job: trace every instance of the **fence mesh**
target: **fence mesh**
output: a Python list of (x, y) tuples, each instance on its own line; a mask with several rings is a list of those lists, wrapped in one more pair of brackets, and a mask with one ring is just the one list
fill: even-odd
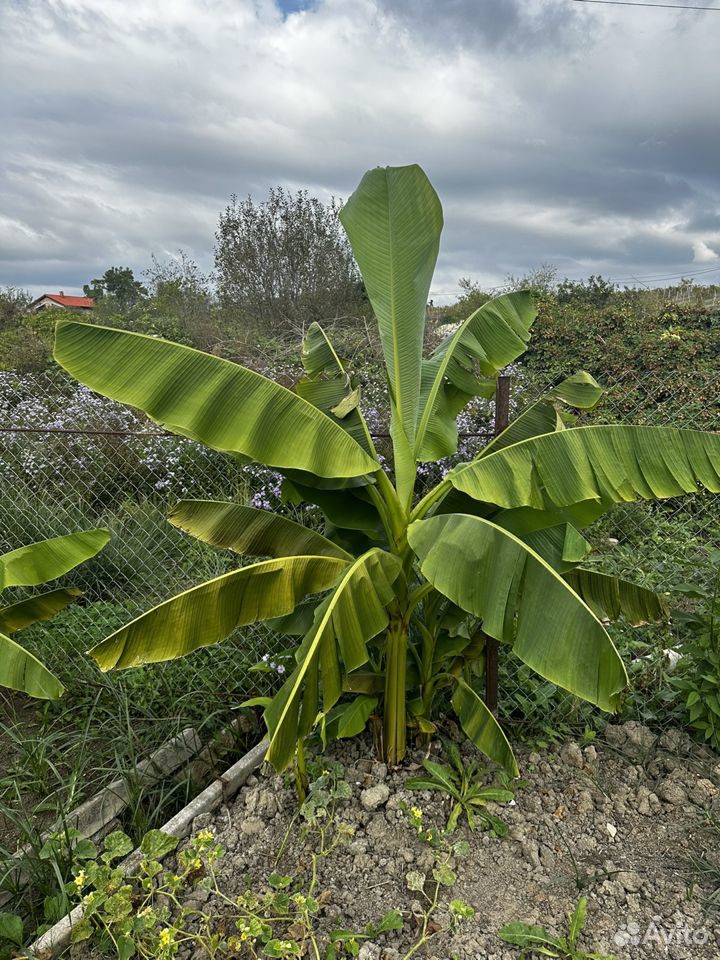
[[(38, 375), (0, 374), (0, 550), (5, 551), (26, 543), (98, 525), (107, 526), (114, 536), (103, 552), (64, 579), (86, 591), (84, 600), (48, 625), (38, 625), (25, 632), (23, 642), (43, 659), (70, 690), (70, 703), (98, 696), (97, 690), (128, 693), (130, 723), (139, 718), (163, 719), (170, 693), (178, 705), (186, 694), (208, 714), (222, 714), (248, 696), (268, 691), (277, 681), (286, 642), (264, 627), (243, 631), (224, 643), (180, 661), (101, 679), (84, 651), (136, 614), (191, 586), (233, 568), (233, 555), (210, 548), (177, 531), (165, 520), (169, 507), (180, 497), (248, 500), (266, 508), (279, 504), (278, 479), (188, 440), (167, 435), (137, 413), (94, 394), (57, 371)], [(720, 546), (720, 497), (705, 494), (654, 504), (635, 504), (615, 511), (588, 531), (599, 569), (624, 575), (658, 589), (701, 575), (709, 546)], [(688, 375), (671, 372), (627, 373), (609, 385), (603, 406), (585, 418), (590, 422), (644, 423), (720, 430), (720, 406), (716, 403), (718, 375), (696, 390), (688, 389)], [(536, 677), (507, 655), (501, 665), (500, 710), (507, 720), (548, 730), (560, 717), (575, 725), (586, 722), (588, 708)], [(511, 418), (559, 379), (517, 369), (512, 380)], [(469, 452), (487, 439), (488, 420), (462, 422)], [(631, 637), (619, 627), (625, 647), (641, 635), (651, 644), (667, 645), (673, 638), (653, 627)], [(159, 724), (148, 739), (162, 739), (167, 731)], [(265, 655), (267, 670), (250, 670)]]

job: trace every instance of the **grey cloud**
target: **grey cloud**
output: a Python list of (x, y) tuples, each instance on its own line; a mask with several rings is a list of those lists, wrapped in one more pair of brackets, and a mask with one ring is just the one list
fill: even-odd
[(382, 8), (396, 17), (405, 29), (418, 34), (437, 48), (449, 44), (471, 49), (478, 46), (514, 51), (551, 47), (559, 49), (580, 41), (594, 23), (591, 13), (566, 0), (550, 3), (529, 3), (525, 0), (446, 0), (440, 3), (435, 0), (382, 0)]
[(720, 140), (712, 95), (718, 72), (715, 40), (701, 20), (650, 12), (588, 14), (579, 3), (539, 1), (324, 0), (302, 13), (284, 16), (271, 0), (185, 0), (162, 8), (153, 0), (27, 0), (0, 7), (0, 30), (6, 38), (0, 76), (0, 113), (4, 134), (4, 161), (0, 176), (0, 282), (77, 287), (114, 262), (143, 269), (152, 253), (185, 248), (209, 268), (216, 217), (232, 192), (262, 197), (272, 183), (307, 188), (320, 196), (347, 196), (368, 166), (419, 161), (427, 170), (446, 207), (446, 229), (434, 289), (453, 289), (458, 275), (471, 274), (491, 283), (551, 260), (568, 275), (682, 272), (691, 268), (697, 243), (720, 250)]

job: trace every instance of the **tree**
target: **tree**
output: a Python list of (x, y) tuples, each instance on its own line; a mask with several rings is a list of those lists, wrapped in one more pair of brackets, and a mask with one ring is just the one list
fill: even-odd
[(240, 201), (235, 195), (219, 217), (215, 256), (219, 297), (226, 311), (246, 330), (262, 335), (298, 339), (312, 321), (329, 321), (357, 313), (364, 304), (360, 279), (350, 248), (339, 221), (340, 206), (334, 199), (326, 205), (302, 190), (293, 194), (281, 187), (271, 189), (267, 200), (257, 204), (250, 196)]
[(106, 298), (111, 298), (114, 306), (122, 312), (128, 311), (147, 295), (147, 291), (140, 281), (135, 279), (132, 269), (128, 267), (111, 267), (98, 279), (93, 279), (91, 283), (83, 286), (85, 296), (93, 298), (96, 302)]
[(438, 703), (445, 696), (476, 746), (514, 775), (518, 770), (508, 740), (476, 690), (488, 637), (500, 642), (544, 678), (609, 711), (616, 710), (628, 676), (602, 621), (624, 614), (633, 624), (665, 616), (663, 599), (646, 588), (581, 567), (590, 546), (579, 531), (616, 503), (676, 496), (703, 488), (720, 493), (720, 435), (661, 427), (573, 426), (572, 408), (592, 409), (602, 392), (592, 377), (580, 371), (546, 393), (468, 463), (459, 464), (425, 495), (418, 486), (418, 464), (450, 457), (458, 448), (457, 416), (474, 396), (492, 396), (497, 373), (524, 353), (536, 311), (532, 294), (514, 291), (484, 303), (426, 358), (422, 355), (426, 304), (443, 226), (440, 202), (421, 168), (414, 166), (369, 170), (341, 214), (378, 323), (387, 376), (393, 449), (392, 469), (377, 456), (351, 375), (318, 323), (309, 327), (303, 353), (306, 374), (292, 392), (245, 367), (177, 345), (63, 318), (57, 326), (56, 360), (74, 376), (101, 394), (142, 409), (169, 429), (228, 453), (265, 463), (284, 474), (286, 497), (316, 505), (327, 520), (322, 534), (279, 515), (231, 502), (181, 501), (171, 522), (202, 540), (258, 560), (164, 602), (117, 631), (90, 652), (104, 671), (174, 658), (222, 640), (241, 625), (283, 616), (282, 632), (301, 637), (295, 652), (296, 667), (264, 711), (271, 740), (267, 758), (280, 770), (288, 764), (318, 721), (341, 736), (357, 732), (373, 714), (380, 752), (393, 764), (403, 759), (408, 726), (426, 737), (434, 732)]
[(55, 310), (32, 313), (29, 309), (33, 299), (28, 292), (19, 288), (9, 286), (0, 292), (0, 370), (14, 370), (20, 373), (35, 373), (47, 368), (52, 362), (51, 344)]
[(22, 319), (27, 312), (32, 302), (32, 298), (28, 291), (16, 287), (6, 286), (0, 293), (0, 331), (15, 329), (22, 323)]
[(161, 263), (153, 254), (151, 267), (145, 271), (150, 291), (142, 313), (133, 324), (135, 328), (166, 336), (203, 349), (213, 349), (221, 339), (220, 319), (210, 279), (202, 273), (197, 263), (181, 250), (177, 256)]

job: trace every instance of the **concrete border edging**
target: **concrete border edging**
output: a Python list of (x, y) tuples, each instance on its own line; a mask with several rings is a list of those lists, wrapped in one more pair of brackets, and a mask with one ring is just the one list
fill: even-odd
[[(214, 811), (223, 801), (231, 798), (263, 761), (269, 744), (265, 739), (249, 751), (159, 829), (181, 839), (190, 833), (193, 820), (200, 814)], [(72, 928), (83, 918), (83, 906), (79, 905), (67, 916), (58, 922), (27, 948), (28, 956), (40, 960), (52, 960), (68, 947), (71, 941)], [(138, 847), (119, 866), (127, 876), (133, 876), (137, 871), (142, 855)]]

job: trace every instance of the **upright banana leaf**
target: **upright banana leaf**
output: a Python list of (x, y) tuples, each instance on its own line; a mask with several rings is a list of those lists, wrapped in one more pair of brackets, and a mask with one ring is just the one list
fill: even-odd
[(255, 372), (231, 362), (185, 346), (144, 335), (62, 319), (56, 325), (55, 359), (79, 381), (109, 397), (142, 409), (157, 422), (176, 433), (202, 442), (215, 449), (251, 458), (269, 466), (304, 470), (322, 477), (351, 477), (375, 472), (379, 466), (340, 425), (297, 394)]
[(421, 389), (421, 366), (426, 307), (443, 225), (442, 210), (438, 197), (422, 169), (414, 165), (400, 168), (377, 168), (367, 172), (339, 215), (360, 268), (378, 324), (388, 378), (392, 413), (391, 427), (395, 452), (395, 470), (401, 499), (404, 503), (411, 494), (415, 478), (414, 462), (415, 436)]
[[(440, 345), (429, 359), (422, 362), (422, 390), (416, 440), (416, 460), (434, 460), (454, 454), (457, 448), (457, 415), (473, 396), (492, 397), (494, 390), (494, 376), (524, 352), (529, 340), (531, 326), (537, 312), (529, 293), (521, 292), (504, 295), (489, 301), (472, 314), (458, 329)], [(477, 366), (482, 377), (475, 372)]]
[(340, 577), (349, 565), (347, 561), (330, 557), (300, 556), (264, 561), (230, 572), (177, 595), (145, 613), (118, 630), (89, 651), (103, 671), (133, 667), (143, 664), (179, 658), (201, 647), (214, 644), (226, 638), (238, 627), (291, 613), (306, 596), (326, 590)]
[(702, 487), (713, 492), (720, 492), (720, 435), (665, 427), (600, 425), (579, 427), (529, 439), (453, 469), (447, 479), (455, 488), (480, 500), (508, 508), (526, 506), (543, 510), (569, 507), (581, 501), (594, 501), (606, 504), (665, 498), (696, 492)]
[(303, 709), (312, 723), (318, 711), (318, 683), (323, 689), (323, 712), (327, 713), (337, 702), (342, 692), (342, 674), (339, 656), (347, 673), (364, 664), (368, 658), (366, 643), (387, 626), (389, 619), (387, 606), (395, 595), (393, 585), (400, 574), (401, 565), (397, 557), (378, 549), (373, 549), (360, 557), (348, 568), (333, 592), (318, 609), (314, 623), (298, 651), (298, 666), (266, 711), (265, 719), (272, 738), (266, 759), (281, 771), (294, 756)]
[(313, 530), (280, 515), (235, 503), (197, 500), (182, 500), (169, 513), (170, 522), (201, 540), (220, 548), (230, 549), (237, 553), (252, 556), (283, 557), (304, 555), (327, 556), (351, 561), (353, 557), (334, 543)]
[(625, 669), (611, 639), (597, 618), (561, 577), (537, 554), (512, 534), (481, 518), (461, 515), (443, 515), (414, 523), (408, 528), (408, 540), (419, 559), (422, 573), (439, 591), (470, 613), (482, 618), (482, 630), (490, 636), (512, 645), (515, 654), (543, 677), (606, 710), (616, 711), (620, 693), (627, 683)]
[(0, 556), (0, 589), (16, 586), (33, 586), (41, 584), (61, 576), (100, 551), (110, 539), (108, 530), (98, 528), (29, 544)]

